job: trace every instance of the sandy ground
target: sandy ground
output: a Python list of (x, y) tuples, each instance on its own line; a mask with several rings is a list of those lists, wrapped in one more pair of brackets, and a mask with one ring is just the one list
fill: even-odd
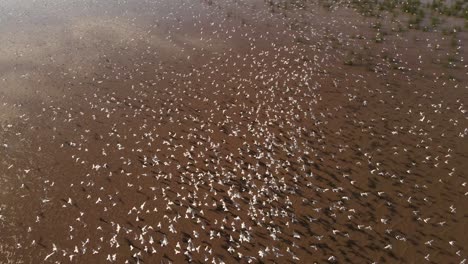
[(1, 0), (0, 14), (0, 263), (10, 263), (424, 263), (465, 263), (467, 256), (467, 212), (468, 130), (467, 113), (468, 89), (466, 31), (458, 32), (455, 39), (440, 32), (392, 31), (392, 22), (382, 24), (389, 32), (384, 41), (375, 41), (375, 20), (358, 15), (353, 9), (338, 7), (328, 10), (312, 2), (305, 9), (273, 7), (263, 0), (188, 1), (19, 1)]

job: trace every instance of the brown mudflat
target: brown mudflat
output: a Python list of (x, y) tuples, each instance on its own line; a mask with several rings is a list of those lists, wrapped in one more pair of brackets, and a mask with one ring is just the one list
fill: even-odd
[[(376, 31), (375, 19), (365, 17), (351, 7), (338, 5), (328, 9), (318, 4), (279, 6), (270, 1), (252, 0), (194, 1), (183, 0), (131, 1), (22, 1), (2, 0), (0, 22), (0, 263), (388, 263), (464, 263), (467, 257), (468, 137), (467, 106), (468, 100), (467, 31), (461, 30), (457, 34), (411, 29), (395, 32), (395, 19), (384, 18)], [(384, 39), (375, 33), (386, 30)], [(460, 19), (446, 20), (455, 25)]]

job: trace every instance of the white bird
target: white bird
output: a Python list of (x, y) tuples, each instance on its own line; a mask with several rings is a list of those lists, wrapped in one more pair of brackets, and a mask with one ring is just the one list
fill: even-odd
[(163, 246), (167, 246), (168, 245), (168, 241), (166, 236), (164, 234), (163, 240), (161, 240), (161, 245)]

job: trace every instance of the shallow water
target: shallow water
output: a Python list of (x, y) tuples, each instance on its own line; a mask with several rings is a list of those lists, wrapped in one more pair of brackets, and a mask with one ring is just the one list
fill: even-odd
[[(451, 47), (449, 37), (437, 32), (410, 31), (389, 33), (381, 44), (376, 42), (372, 19), (365, 19), (352, 10), (340, 6), (330, 12), (311, 2), (302, 8), (292, 5), (278, 7), (259, 0), (231, 1), (23, 1), (0, 1), (0, 157), (0, 263), (31, 263), (54, 262), (105, 263), (266, 262), (424, 262), (426, 257), (437, 263), (457, 263), (465, 259), (467, 239), (463, 236), (467, 189), (463, 172), (467, 170), (466, 61), (466, 31), (457, 34), (458, 46)], [(448, 53), (454, 53), (456, 66), (445, 67)]]

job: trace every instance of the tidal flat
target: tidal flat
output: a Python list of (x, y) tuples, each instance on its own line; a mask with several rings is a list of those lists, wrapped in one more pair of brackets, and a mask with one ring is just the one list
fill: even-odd
[(467, 245), (468, 97), (468, 5), (465, 1), (243, 0), (98, 0), (65, 1), (0, 0), (0, 263), (467, 263)]

